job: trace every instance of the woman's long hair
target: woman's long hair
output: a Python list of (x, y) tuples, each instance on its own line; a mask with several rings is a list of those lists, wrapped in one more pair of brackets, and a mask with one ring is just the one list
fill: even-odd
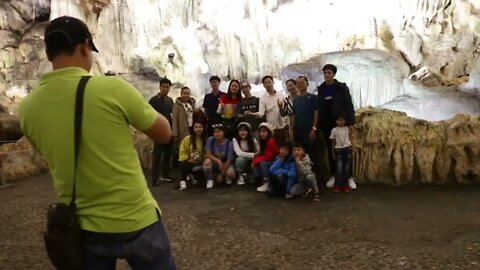
[(193, 151), (197, 151), (197, 144), (196, 146), (197, 135), (194, 130), (195, 124), (201, 124), (203, 128), (203, 131), (201, 135), (200, 136), (201, 141), (203, 146), (205, 146), (207, 132), (205, 124), (199, 119), (194, 119), (192, 127), (190, 131), (191, 140), (190, 141), (192, 145), (192, 149)]
[(228, 88), (227, 95), (229, 99), (233, 99), (233, 95), (234, 95), (231, 91), (231, 86), (233, 83), (237, 83), (238, 85), (238, 90), (236, 94), (235, 93), (236, 99), (240, 100), (242, 99), (241, 86), (240, 82), (238, 80), (234, 79), (230, 81)]
[(239, 132), (241, 128), (245, 128), (247, 131), (247, 138), (246, 138), (248, 145), (248, 151), (246, 152), (251, 152), (255, 153), (256, 152), (254, 139), (252, 135), (251, 137), (251, 132), (249, 127), (245, 125), (241, 125), (237, 132), (235, 137), (239, 145), (243, 139), (240, 137)]
[(272, 135), (271, 131), (268, 128), (264, 127), (260, 127), (267, 130), (267, 134), (268, 134), (266, 139), (261, 139), (259, 135), (260, 153), (261, 155), (265, 154), (265, 152), (268, 142), (272, 136)]

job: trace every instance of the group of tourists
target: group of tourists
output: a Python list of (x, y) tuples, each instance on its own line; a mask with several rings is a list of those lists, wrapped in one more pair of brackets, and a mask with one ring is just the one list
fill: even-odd
[[(338, 69), (333, 65), (329, 63), (323, 67), (324, 82), (319, 86), (317, 95), (308, 92), (308, 77), (302, 76), (286, 81), (288, 96), (275, 90), (273, 77), (268, 75), (261, 79), (266, 92), (259, 98), (252, 95), (250, 83), (231, 79), (226, 93), (219, 90), (221, 79), (217, 76), (210, 77), (211, 92), (205, 95), (201, 109), (195, 107), (196, 102), (191, 96), (191, 90), (184, 86), (175, 102), (168, 96), (172, 83), (166, 78), (160, 79), (160, 92), (149, 100), (150, 105), (169, 120), (172, 130), (172, 139), (166, 144), (155, 144), (152, 155), (152, 166), (151, 185), (155, 186), (161, 181), (172, 181), (170, 173), (170, 160), (178, 161), (181, 172), (181, 178), (177, 186), (181, 191), (197, 184), (203, 179), (208, 189), (218, 186), (237, 184), (241, 185), (259, 183), (257, 191), (266, 193), (272, 196), (284, 196), (288, 199), (297, 196), (308, 196), (311, 192), (315, 201), (319, 200), (318, 180), (312, 167), (321, 167), (320, 149), (323, 144), (328, 151), (328, 167), (332, 176), (326, 185), (334, 192), (347, 192), (357, 187), (351, 176), (352, 158), (352, 150), (349, 135), (349, 127), (354, 124), (354, 110), (348, 87), (334, 78)], [(162, 177), (160, 177), (160, 163), (163, 158)]]

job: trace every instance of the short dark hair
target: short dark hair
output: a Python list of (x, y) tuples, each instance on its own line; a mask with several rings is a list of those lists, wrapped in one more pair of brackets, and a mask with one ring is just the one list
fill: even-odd
[(296, 141), (293, 146), (293, 148), (301, 148), (305, 150), (305, 146), (304, 143), (303, 143), (300, 141)]
[(290, 82), (292, 82), (295, 86), (296, 84), (296, 80), (294, 79), (288, 79), (286, 82), (287, 85), (289, 81)]
[(165, 77), (166, 78), (162, 78), (160, 81), (159, 85), (161, 86), (163, 84), (168, 84), (170, 87), (172, 84), (172, 83), (169, 79)]
[(322, 71), (329, 70), (331, 70), (335, 75), (337, 72), (337, 67), (335, 65), (331, 64), (327, 64), (323, 66)]
[(48, 60), (52, 60), (57, 57), (61, 55), (65, 55), (72, 56), (75, 52), (79, 43), (75, 44), (62, 44), (62, 42), (55, 43), (54, 41), (58, 38), (58, 40), (60, 40), (64, 38), (60, 33), (54, 33), (49, 37), (53, 44), (46, 47), (46, 52)]
[(215, 80), (219, 82), (221, 82), (221, 79), (216, 75), (214, 75), (210, 77), (209, 80), (210, 83)]
[(262, 78), (262, 82), (263, 84), (265, 80), (268, 79), (272, 80), (273, 82), (273, 77), (269, 75), (267, 75)]
[(305, 83), (309, 84), (309, 81), (307, 77), (302, 75), (300, 76), (299, 76), (297, 80), (301, 78), (302, 78), (307, 82)]
[(293, 144), (292, 142), (288, 141), (285, 142), (281, 144), (280, 143), (280, 148), (286, 148), (290, 151), (288, 152), (292, 152)]

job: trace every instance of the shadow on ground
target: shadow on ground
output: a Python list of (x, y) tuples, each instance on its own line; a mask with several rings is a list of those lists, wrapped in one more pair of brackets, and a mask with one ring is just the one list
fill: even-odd
[[(480, 185), (459, 185), (391, 187), (375, 185), (360, 186), (358, 191), (347, 194), (332, 194), (323, 189), (322, 200), (319, 204), (303, 198), (288, 201), (281, 199), (271, 199), (256, 192), (254, 186), (221, 188), (206, 191), (202, 188), (181, 191), (173, 190), (173, 184), (163, 184), (151, 190), (161, 206), (179, 269), (480, 269)], [(0, 269), (52, 269), (44, 252), (41, 234), (45, 227), (44, 218), (46, 205), (56, 200), (49, 174), (15, 183), (14, 187), (0, 190)], [(118, 269), (125, 269), (122, 262)]]

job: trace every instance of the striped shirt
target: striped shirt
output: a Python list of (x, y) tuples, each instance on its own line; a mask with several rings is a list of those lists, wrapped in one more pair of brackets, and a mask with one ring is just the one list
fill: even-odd
[(283, 106), (281, 111), (281, 115), (284, 116), (290, 116), (294, 114), (293, 107), (293, 98), (290, 96), (286, 97), (285, 97)]

